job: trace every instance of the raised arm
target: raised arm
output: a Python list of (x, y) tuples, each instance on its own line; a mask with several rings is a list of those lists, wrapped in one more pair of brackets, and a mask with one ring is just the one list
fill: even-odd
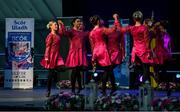
[(59, 25), (58, 32), (61, 37), (64, 33), (65, 33), (66, 29), (63, 22), (60, 20), (58, 20), (58, 27)]
[(72, 37), (72, 31), (71, 30), (67, 30), (65, 27), (64, 23), (60, 20), (58, 20), (59, 29), (58, 32), (61, 37), (63, 35), (67, 37)]
[(109, 34), (115, 31), (116, 31), (118, 25), (119, 27), (120, 25), (118, 18), (118, 15), (116, 14), (113, 15), (114, 21), (114, 23), (112, 27), (110, 28), (103, 27), (103, 30), (104, 34), (108, 35)]
[(130, 32), (131, 26), (122, 27), (122, 26), (119, 20), (119, 15), (118, 14), (114, 14), (113, 17), (115, 19), (114, 26), (116, 26), (117, 30), (118, 30), (122, 33)]

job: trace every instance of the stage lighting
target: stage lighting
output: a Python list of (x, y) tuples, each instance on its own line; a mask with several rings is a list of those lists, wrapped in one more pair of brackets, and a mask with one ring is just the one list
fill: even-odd
[(140, 82), (143, 82), (143, 75), (138, 75), (140, 76), (139, 79)]
[(94, 72), (93, 75), (95, 77), (99, 76), (98, 75), (98, 73)]
[(176, 74), (176, 78), (180, 78), (180, 74)]

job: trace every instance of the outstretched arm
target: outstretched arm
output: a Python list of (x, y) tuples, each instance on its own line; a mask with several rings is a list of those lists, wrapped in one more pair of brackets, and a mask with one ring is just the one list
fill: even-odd
[(103, 30), (104, 34), (108, 35), (109, 34), (115, 31), (116, 31), (118, 25), (119, 27), (120, 24), (118, 19), (118, 15), (116, 14), (113, 15), (114, 21), (114, 23), (112, 27), (110, 28), (103, 27)]
[(72, 37), (72, 33), (71, 30), (66, 30), (64, 23), (60, 20), (58, 20), (59, 29), (58, 32), (61, 37), (63, 35), (67, 37)]
[(122, 27), (122, 26), (119, 20), (119, 15), (118, 14), (114, 14), (113, 17), (115, 21), (114, 24), (116, 26), (117, 30), (118, 30), (122, 33), (130, 32), (131, 26)]

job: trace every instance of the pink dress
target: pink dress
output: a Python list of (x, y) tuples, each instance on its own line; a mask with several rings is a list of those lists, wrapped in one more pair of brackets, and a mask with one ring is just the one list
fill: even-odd
[[(54, 34), (50, 33), (49, 34), (46, 39), (46, 47), (44, 57), (41, 61), (40, 63), (44, 68), (49, 69), (53, 69), (57, 67), (57, 66), (61, 66), (65, 64), (64, 63), (63, 59), (60, 54), (59, 52), (60, 50), (60, 39), (61, 39), (59, 35), (58, 34)], [(46, 60), (48, 60), (49, 63), (48, 64)]]
[(128, 32), (126, 31), (130, 32), (133, 38), (133, 46), (131, 56), (131, 62), (136, 63), (138, 63), (137, 59), (136, 61), (136, 56), (140, 59), (142, 63), (147, 63), (152, 64), (153, 62), (152, 53), (150, 48), (149, 47), (149, 33), (147, 27), (143, 25), (139, 25), (141, 26), (128, 26), (124, 28), (120, 27), (119, 26), (120, 31), (124, 32)]
[(73, 29), (70, 30), (65, 32), (65, 35), (69, 38), (70, 42), (70, 46), (68, 55), (66, 61), (65, 65), (68, 67), (72, 68), (73, 67), (86, 67), (88, 66), (87, 55), (87, 51), (85, 46), (85, 42), (88, 37), (88, 32), (80, 31)]
[(107, 43), (108, 47), (108, 50), (112, 64), (116, 65), (121, 63), (123, 55), (124, 55), (123, 51), (121, 51), (122, 47), (123, 47), (121, 41), (122, 43), (121, 39), (123, 38), (122, 33), (121, 35), (119, 31), (117, 31), (110, 33), (108, 36), (108, 45)]
[(96, 61), (98, 65), (103, 66), (101, 67), (109, 66), (111, 65), (111, 61), (110, 57), (108, 53), (107, 47), (105, 39), (105, 35), (107, 35), (113, 31), (113, 30), (102, 27), (97, 27), (99, 28), (94, 28), (90, 33), (89, 39), (90, 41), (92, 52), (92, 62)]
[(156, 57), (157, 55), (158, 64), (165, 64), (163, 63), (167, 60), (171, 60), (172, 58), (170, 45), (171, 43), (171, 39), (170, 35), (166, 32), (164, 32), (161, 37), (157, 37), (156, 42), (157, 43), (154, 52), (155, 50)]
[(142, 62), (143, 63), (153, 63), (153, 58), (151, 56), (151, 51), (149, 47), (149, 43), (148, 30), (146, 26), (142, 25), (140, 26), (134, 26), (130, 27), (130, 31), (133, 37), (133, 43), (132, 56), (131, 61), (134, 62), (135, 62), (135, 56), (138, 56)]

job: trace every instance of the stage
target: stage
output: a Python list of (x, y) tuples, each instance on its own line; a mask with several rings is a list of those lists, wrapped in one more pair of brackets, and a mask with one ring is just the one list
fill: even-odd
[[(48, 98), (45, 96), (46, 90), (46, 88), (44, 87), (38, 87), (40, 88), (35, 88), (31, 90), (15, 90), (0, 88), (0, 110), (46, 110), (45, 105), (46, 102)], [(135, 95), (138, 95), (139, 90), (135, 90), (129, 89), (131, 90), (125, 89), (120, 89), (115, 93), (120, 94), (127, 93)], [(166, 95), (166, 91), (159, 91), (155, 90), (154, 93), (154, 97), (165, 97)], [(179, 97), (180, 99), (180, 91), (172, 91), (171, 97)], [(56, 88), (53, 88), (51, 94), (51, 95), (59, 93), (60, 90)], [(60, 91), (70, 91), (70, 89), (63, 89)], [(83, 94), (85, 93), (85, 89), (81, 91), (81, 94)], [(110, 90), (108, 90), (107, 92), (109, 95)], [(100, 94), (100, 92), (97, 93)]]

